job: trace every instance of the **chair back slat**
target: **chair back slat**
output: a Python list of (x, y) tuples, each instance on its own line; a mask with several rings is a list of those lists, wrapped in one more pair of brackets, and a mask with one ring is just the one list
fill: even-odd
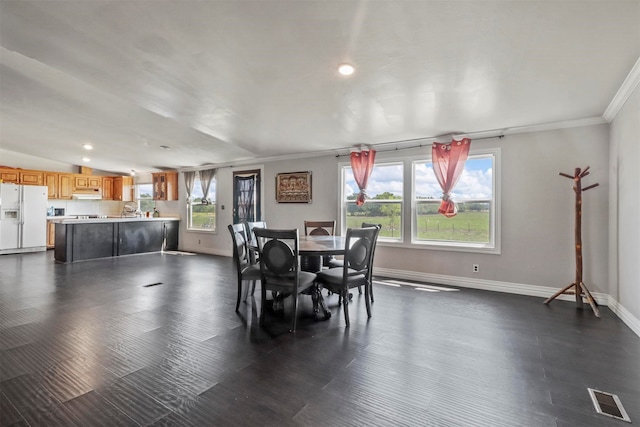
[(233, 244), (233, 254), (237, 269), (240, 271), (252, 262), (249, 255), (245, 224), (239, 223), (237, 224), (230, 224), (228, 228), (232, 238)]
[(335, 234), (336, 223), (335, 219), (330, 221), (304, 221), (305, 235), (327, 235), (334, 236)]

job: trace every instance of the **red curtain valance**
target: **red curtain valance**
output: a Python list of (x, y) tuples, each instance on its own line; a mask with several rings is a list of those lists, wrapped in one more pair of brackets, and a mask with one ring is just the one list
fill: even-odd
[(448, 217), (454, 217), (457, 213), (457, 208), (451, 197), (451, 192), (462, 174), (469, 152), (471, 140), (467, 137), (459, 141), (452, 140), (452, 142), (447, 144), (434, 142), (432, 146), (432, 160), (434, 173), (443, 191), (442, 201), (440, 206), (438, 212)]
[(356, 205), (361, 207), (365, 202), (367, 183), (374, 166), (376, 150), (364, 150), (362, 151), (357, 151), (351, 152), (350, 159), (354, 178), (360, 190), (356, 200)]

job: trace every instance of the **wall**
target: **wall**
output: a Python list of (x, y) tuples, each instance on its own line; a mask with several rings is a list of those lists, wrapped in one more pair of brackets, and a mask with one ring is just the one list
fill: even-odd
[[(640, 283), (638, 272), (638, 260), (640, 260), (640, 228), (638, 217), (640, 210), (640, 86), (637, 86), (622, 108), (611, 123), (610, 134), (610, 235), (609, 240), (610, 244), (609, 263), (610, 267), (609, 280), (609, 292), (619, 316), (640, 335)], [(615, 303), (620, 304), (616, 308)]]
[[(584, 193), (583, 232), (584, 280), (593, 292), (608, 293), (607, 249), (608, 245), (608, 125), (584, 127), (507, 136), (503, 139), (480, 140), (472, 143), (476, 149), (500, 147), (502, 160), (502, 254), (496, 255), (391, 247), (379, 244), (375, 259), (378, 271), (417, 276), (439, 275), (444, 278), (463, 277), (480, 282), (499, 283), (498, 287), (529, 285), (548, 287), (549, 296), (556, 290), (572, 283), (575, 276), (574, 225), (575, 194), (571, 189), (572, 181), (559, 176), (559, 172), (573, 174), (574, 168), (591, 166), (591, 173), (585, 180), (585, 185), (598, 182), (601, 186)], [(270, 227), (283, 228), (295, 227), (302, 228), (304, 219), (338, 218), (338, 163), (348, 158), (326, 157), (282, 161), (264, 164), (265, 217)], [(227, 255), (231, 255), (231, 241), (226, 227), (231, 221), (231, 168), (225, 168), (218, 171), (218, 203), (227, 207), (225, 211), (220, 210), (217, 235), (185, 232), (182, 249)], [(275, 175), (280, 172), (289, 172), (311, 170), (313, 174), (313, 204), (279, 204), (275, 202)], [(378, 153), (378, 160), (391, 156), (418, 154), (409, 150), (389, 153)], [(471, 273), (471, 265), (480, 263), (480, 273)]]

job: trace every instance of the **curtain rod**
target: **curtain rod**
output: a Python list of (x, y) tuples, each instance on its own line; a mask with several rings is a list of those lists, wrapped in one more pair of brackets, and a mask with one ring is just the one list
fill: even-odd
[[(378, 144), (372, 145), (372, 148), (378, 152), (385, 152), (398, 151), (402, 150), (420, 148), (425, 147), (431, 145), (437, 138), (416, 138), (410, 139), (386, 142)], [(427, 143), (404, 147), (396, 147), (392, 149), (383, 150), (379, 150), (375, 149), (375, 145), (380, 145), (397, 144), (415, 141), (426, 140), (430, 139), (434, 140), (430, 143)], [(505, 135), (500, 135), (492, 136), (473, 138), (468, 138), (473, 141), (489, 139), (496, 138), (501, 139), (505, 137)], [(335, 155), (336, 158), (350, 156), (350, 152), (349, 154), (339, 154)]]

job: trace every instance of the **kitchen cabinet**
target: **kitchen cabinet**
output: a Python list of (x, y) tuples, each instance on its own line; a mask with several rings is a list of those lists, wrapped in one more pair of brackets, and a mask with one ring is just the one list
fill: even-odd
[(113, 178), (113, 200), (124, 201), (133, 201), (133, 181), (132, 177), (126, 176), (119, 176)]
[(178, 172), (162, 172), (158, 173), (152, 173), (153, 191), (153, 200), (169, 201), (178, 200), (178, 187), (177, 189), (178, 176)]
[(43, 185), (43, 173), (39, 171), (22, 171), (19, 173), (20, 177), (20, 184), (27, 185)]
[(73, 190), (73, 176), (70, 174), (59, 174), (58, 185), (58, 199), (71, 199)]
[(3, 183), (10, 183), (19, 184), (19, 178), (20, 180), (19, 172), (18, 170), (12, 169), (6, 169), (2, 168), (4, 169), (0, 169), (0, 179), (1, 179)]
[(47, 224), (47, 241), (46, 245), (48, 249), (50, 248), (54, 248), (55, 246), (55, 222), (48, 219)]
[(102, 177), (97, 176), (83, 175), (74, 175), (74, 190), (87, 190), (102, 189)]
[(6, 168), (0, 168), (0, 178), (3, 183), (8, 183), (28, 185), (43, 185), (43, 171), (37, 171), (29, 170)]
[(59, 174), (51, 172), (44, 172), (44, 183), (48, 188), (48, 199), (57, 199), (58, 195), (59, 181)]
[(105, 200), (113, 200), (113, 192), (114, 178), (112, 177), (103, 177), (102, 180), (102, 199)]

